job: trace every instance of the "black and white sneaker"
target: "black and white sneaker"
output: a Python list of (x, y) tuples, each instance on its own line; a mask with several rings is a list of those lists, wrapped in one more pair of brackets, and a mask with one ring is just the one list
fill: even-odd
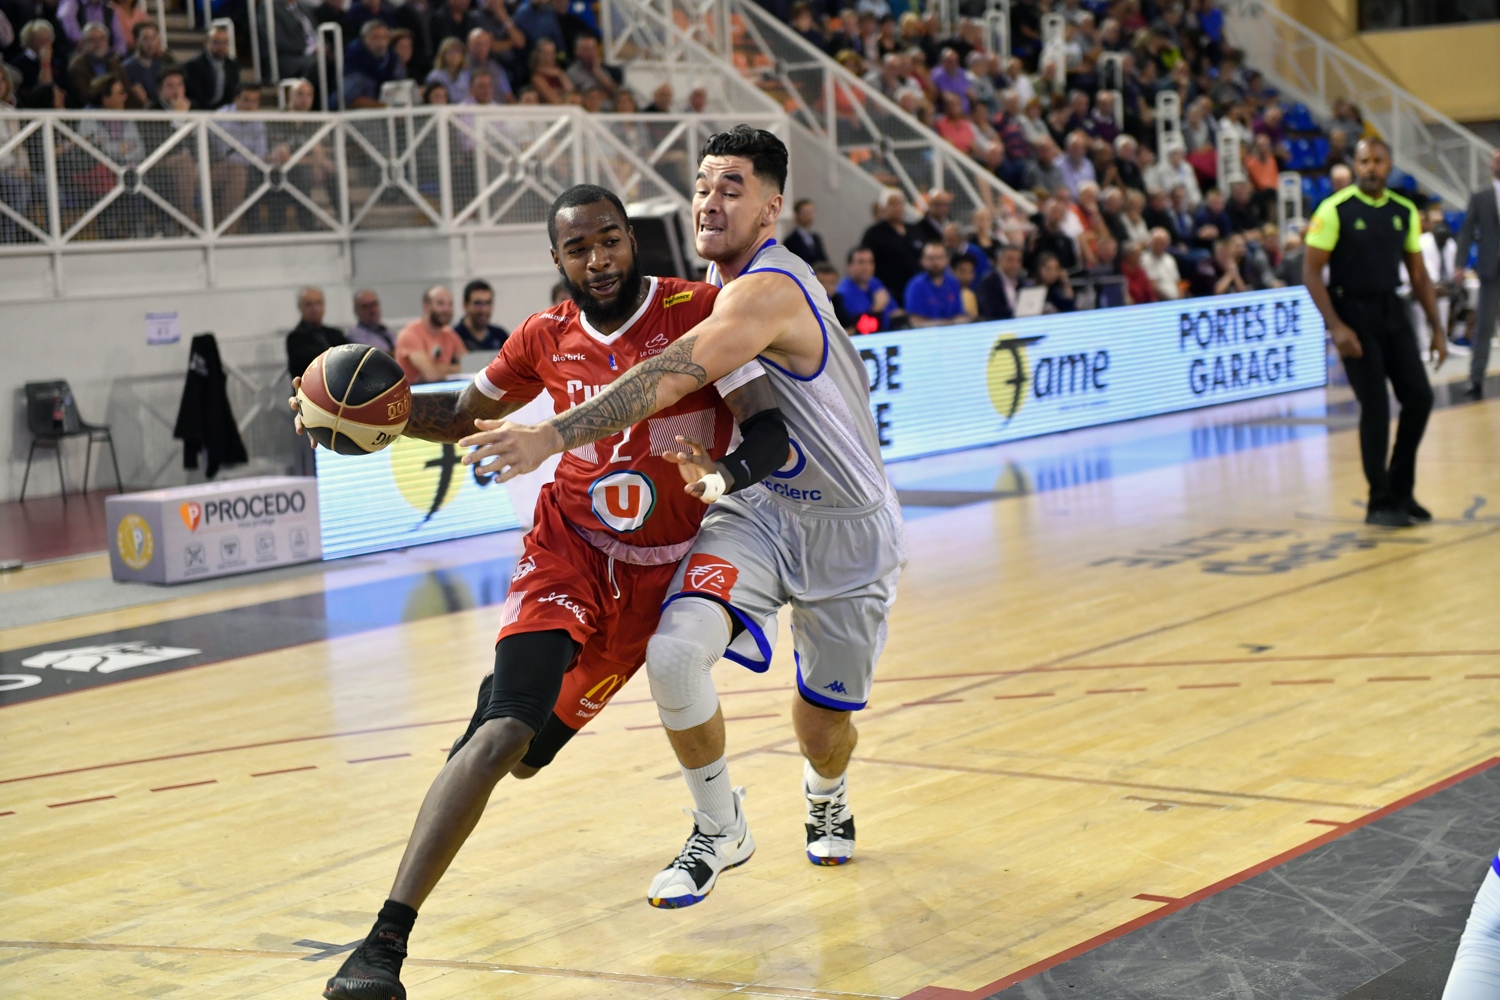
[(323, 993), (324, 1000), (406, 1000), (406, 991), (399, 979), (400, 970), (407, 953), (406, 941), (392, 930), (382, 929), (374, 932), (346, 959), (338, 971), (328, 982)]
[(741, 806), (747, 792), (742, 786), (733, 789), (737, 822), (722, 830), (706, 813), (695, 810), (684, 810), (695, 822), (694, 828), (678, 856), (654, 878), (648, 891), (648, 902), (657, 908), (682, 908), (701, 902), (712, 890), (720, 873), (743, 864), (753, 855), (756, 847)]
[(1409, 497), (1399, 503), (1399, 508), (1409, 516), (1415, 523), (1429, 523), (1434, 519), (1430, 511), (1421, 505), (1413, 497)]
[(806, 800), (806, 850), (809, 861), (816, 865), (841, 865), (851, 860), (855, 850), (855, 826), (847, 795), (847, 774), (840, 778), (838, 786), (830, 793), (814, 793), (810, 787), (809, 776), (813, 774), (810, 765), (805, 763), (803, 789)]

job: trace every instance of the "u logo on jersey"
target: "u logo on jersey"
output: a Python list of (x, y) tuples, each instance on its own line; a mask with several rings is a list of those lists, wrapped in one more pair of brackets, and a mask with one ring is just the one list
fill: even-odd
[(592, 509), (601, 522), (610, 528), (622, 532), (634, 531), (644, 524), (654, 508), (656, 497), (654, 485), (648, 477), (634, 470), (626, 470), (601, 477), (593, 483), (589, 490)]

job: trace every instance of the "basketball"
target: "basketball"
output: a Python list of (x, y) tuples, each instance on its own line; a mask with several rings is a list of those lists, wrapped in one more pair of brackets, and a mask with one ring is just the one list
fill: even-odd
[(411, 408), (411, 392), (400, 365), (386, 353), (364, 344), (346, 344), (332, 348), (315, 358), (303, 374), (298, 399), (303, 426), (316, 443), (340, 454), (366, 454), (382, 450), (403, 433)]

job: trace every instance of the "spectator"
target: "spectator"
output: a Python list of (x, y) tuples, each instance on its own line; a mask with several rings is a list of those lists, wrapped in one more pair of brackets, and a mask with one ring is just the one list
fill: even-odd
[(1059, 164), (1066, 188), (1077, 199), (1080, 185), (1085, 182), (1097, 182), (1096, 175), (1093, 164), (1088, 157), (1089, 140), (1086, 133), (1080, 130), (1069, 134), (1067, 138), (1067, 154)]
[[(0, 201), (23, 217), (27, 217), (34, 187), (30, 157), (25, 144), (21, 143), (0, 155)], [(6, 113), (14, 108), (14, 80), (0, 61), (0, 148), (7, 146), (20, 126), (18, 122)], [(20, 242), (23, 231), (11, 217), (0, 214), (0, 242)]]
[[(468, 91), (463, 101), (457, 103), (465, 105), (487, 106), (494, 104), (494, 86), (493, 79), (488, 73), (480, 72), (470, 79)], [(481, 126), (475, 124), (472, 115), (464, 116), (469, 127), (478, 130)]]
[(446, 38), (455, 38), (464, 43), (475, 28), (481, 27), (471, 7), (470, 0), (448, 0), (432, 12), (429, 23), (429, 31), (431, 44), (439, 47)]
[(214, 110), (233, 100), (240, 89), (239, 79), (240, 67), (236, 61), (229, 59), (229, 37), (227, 29), (220, 27), (211, 30), (205, 40), (204, 51), (184, 65), (186, 93), (194, 110)]
[(965, 155), (970, 155), (976, 140), (976, 132), (973, 124), (968, 117), (963, 100), (956, 94), (950, 91), (944, 91), (940, 95), (943, 105), (943, 116), (935, 122), (935, 131)]
[(1042, 104), (1039, 98), (1033, 97), (1023, 103), (1023, 115), (1019, 123), (1029, 143), (1039, 155), (1042, 141), (1052, 142), (1051, 133), (1044, 118)]
[(1182, 135), (1186, 148), (1190, 150), (1215, 147), (1217, 140), (1217, 125), (1212, 116), (1212, 100), (1205, 96), (1195, 101), (1187, 108), (1181, 124)]
[(1297, 228), (1286, 234), (1281, 260), (1275, 273), (1285, 286), (1299, 286), (1303, 284), (1302, 272), (1305, 254), (1302, 232)]
[(575, 45), (574, 58), (567, 70), (567, 75), (579, 92), (586, 93), (594, 89), (602, 89), (609, 100), (613, 100), (623, 78), (622, 71), (608, 66), (602, 61), (600, 48), (598, 40), (588, 35), (580, 35)]
[(1141, 151), (1138, 141), (1130, 134), (1122, 134), (1114, 140), (1115, 165), (1120, 177), (1120, 182), (1126, 187), (1143, 193), (1147, 190), (1143, 172), (1139, 160)]
[(353, 307), (357, 322), (349, 331), (346, 338), (348, 342), (369, 345), (393, 356), (395, 351), (395, 337), (391, 330), (382, 323), (381, 305), (378, 295), (371, 289), (361, 289), (353, 297)]
[(966, 322), (963, 310), (961, 287), (949, 268), (948, 251), (942, 243), (933, 241), (923, 245), (920, 260), (922, 272), (912, 277), (905, 287), (903, 299), (905, 309), (914, 327), (927, 327), (949, 325)]
[(443, 381), (460, 371), (459, 360), (466, 352), (462, 341), (449, 326), (453, 313), (452, 296), (446, 288), (435, 286), (425, 291), (422, 299), (423, 315), (401, 330), (396, 340), (396, 357), (411, 384), (417, 384)]
[[(159, 160), (151, 185), (168, 200), (186, 219), (196, 221), (195, 203), (198, 193), (198, 168), (190, 140), (179, 143)], [(172, 113), (175, 117), (166, 122), (144, 122), (141, 127), (147, 148), (154, 151), (169, 142), (176, 130), (187, 123), (186, 114), (192, 108), (186, 96), (183, 69), (177, 66), (166, 66), (156, 83), (157, 95), (146, 108), (151, 111)], [(166, 235), (174, 235), (181, 231), (179, 222), (170, 219), (163, 226)]]
[(921, 269), (921, 235), (905, 224), (906, 201), (901, 192), (888, 188), (881, 197), (879, 220), (865, 231), (860, 244), (870, 249), (874, 257), (875, 274), (885, 288), (905, 290), (908, 283)]
[(1175, 237), (1176, 229), (1167, 192), (1158, 189), (1149, 193), (1146, 199), (1146, 205), (1142, 212), (1142, 218), (1149, 230), (1160, 227), (1166, 229), (1170, 235), (1174, 236), (1173, 242), (1176, 242)]
[(987, 320), (1000, 320), (1014, 318), (1019, 289), (1027, 285), (1023, 264), (1023, 252), (1020, 246), (1006, 245), (998, 251), (995, 269), (978, 282), (975, 290), (977, 306), (980, 318)]
[(815, 205), (811, 199), (804, 198), (796, 201), (794, 208), (795, 227), (786, 235), (784, 245), (796, 255), (810, 265), (829, 260), (821, 235), (812, 230), (815, 220)]
[(1111, 236), (1103, 236), (1097, 242), (1095, 249), (1095, 263), (1087, 269), (1088, 276), (1094, 279), (1095, 308), (1115, 308), (1127, 305), (1125, 283), (1119, 279), (1118, 264), (1118, 244)]
[(1212, 294), (1219, 295), (1244, 292), (1250, 289), (1240, 272), (1233, 242), (1230, 238), (1225, 237), (1214, 241), (1211, 268), (1213, 277)]
[(1216, 242), (1225, 239), (1234, 231), (1232, 223), (1226, 209), (1223, 193), (1216, 189), (1211, 189), (1194, 215), (1193, 224), (1194, 239), (1201, 248), (1212, 248)]
[(1125, 196), (1119, 187), (1109, 187), (1100, 192), (1098, 198), (1098, 219), (1103, 225), (1108, 234), (1119, 244), (1130, 242), (1130, 237), (1125, 225)]
[(345, 37), (352, 35), (348, 20), (348, 12), (346, 8), (346, 0), (323, 0), (317, 6), (313, 8), (312, 15), (315, 22), (319, 26), (326, 23), (338, 24)]
[(1141, 255), (1140, 265), (1155, 290), (1155, 298), (1164, 301), (1177, 300), (1180, 296), (1180, 274), (1176, 259), (1169, 251), (1172, 244), (1171, 234), (1164, 228), (1158, 227), (1152, 230), (1147, 250)]
[(107, 75), (118, 79), (128, 92), (128, 81), (122, 70), (120, 58), (110, 51), (109, 31), (104, 25), (92, 20), (83, 26), (78, 51), (68, 65), (69, 86), (77, 108), (90, 103), (92, 83), (100, 77)]
[(840, 327), (848, 333), (853, 332), (855, 320), (847, 310), (847, 306), (838, 290), (840, 283), (840, 277), (836, 268), (825, 259), (812, 265), (814, 275), (824, 289), (829, 299)]
[(708, 92), (706, 88), (699, 86), (693, 88), (689, 93), (687, 105), (683, 110), (687, 113), (698, 114), (706, 113), (708, 101)]
[(434, 80), (426, 84), (422, 93), (422, 103), (430, 106), (450, 104), (448, 88), (440, 81)]
[(1328, 122), (1327, 131), (1331, 134), (1342, 133), (1346, 148), (1352, 149), (1363, 136), (1365, 132), (1365, 127), (1354, 105), (1345, 99), (1337, 99), (1332, 106), (1332, 119)]
[(986, 252), (976, 244), (966, 239), (963, 229), (955, 222), (950, 221), (944, 225), (942, 232), (942, 241), (949, 254), (950, 261), (957, 262), (961, 257), (968, 256), (975, 269), (976, 281), (988, 273), (993, 267), (993, 263)]
[(931, 83), (936, 87), (940, 95), (950, 93), (958, 97), (961, 105), (960, 116), (965, 118), (969, 112), (969, 97), (970, 81), (968, 72), (962, 67), (958, 53), (953, 47), (946, 47), (941, 50), (938, 66), (930, 74)]
[(557, 63), (556, 58), (558, 49), (549, 38), (542, 38), (536, 42), (532, 49), (530, 64), (531, 73), (530, 84), (537, 92), (543, 104), (565, 104), (568, 96), (577, 92), (573, 83)]
[(1049, 313), (1064, 313), (1076, 311), (1077, 307), (1068, 276), (1058, 258), (1050, 252), (1044, 252), (1038, 257), (1037, 268), (1039, 283), (1047, 289), (1044, 312)]
[(128, 50), (129, 31), (121, 26), (116, 9), (106, 0), (60, 0), (56, 7), (56, 16), (70, 44), (82, 48), (84, 44), (84, 34), (89, 24), (99, 24), (105, 31), (105, 51), (123, 57)]
[(1069, 203), (1063, 197), (1055, 197), (1047, 200), (1033, 220), (1037, 225), (1027, 257), (1028, 270), (1040, 278), (1041, 257), (1048, 254), (1066, 271), (1071, 271), (1079, 267), (1079, 256), (1073, 240), (1063, 229), (1064, 222), (1070, 211)]
[[(1002, 110), (992, 121), (1003, 145), (1006, 160), (1020, 163), (1033, 159), (1035, 152), (1023, 126), (1019, 97), (1013, 89), (1004, 91), (1000, 98)], [(1018, 186), (1025, 184), (1023, 178)]]
[(1156, 164), (1152, 173), (1145, 178), (1148, 191), (1158, 189), (1170, 192), (1180, 184), (1186, 194), (1188, 210), (1195, 210), (1202, 200), (1202, 196), (1195, 172), (1190, 164), (1186, 161), (1184, 148), (1179, 144), (1174, 143), (1168, 147), (1167, 159)]
[[(483, 103), (513, 103), (514, 95), (509, 76), (502, 66), (492, 56), (494, 38), (484, 28), (474, 28), (466, 39), (466, 64), (468, 76), (467, 87), (472, 87), (475, 76), (486, 75), (490, 78), (491, 86), (490, 100)], [(467, 91), (463, 97), (454, 99), (456, 103), (465, 103), (468, 96)]]
[(505, 0), (481, 0), (472, 13), (476, 23), (490, 34), (494, 42), (492, 57), (512, 71), (518, 71), (524, 66), (528, 41), (526, 35), (516, 23), (510, 13)]
[(1337, 164), (1327, 172), (1331, 187), (1331, 192), (1335, 193), (1339, 191), (1353, 183), (1353, 173), (1351, 168), (1344, 164)]
[(352, 109), (383, 107), (380, 96), (384, 83), (405, 79), (405, 70), (390, 47), (391, 31), (384, 21), (372, 17), (364, 22), (358, 39), (348, 45), (345, 58), (345, 73), (344, 82), (346, 106)]
[(1144, 216), (1146, 197), (1140, 190), (1128, 189), (1124, 195), (1125, 208), (1120, 217), (1120, 227), (1124, 235), (1118, 237), (1123, 245), (1135, 244), (1143, 247), (1150, 239), (1150, 227)]
[[(345, 37), (360, 34), (365, 24), (372, 19), (380, 20), (393, 30), (396, 26), (393, 7), (382, 0), (347, 0), (344, 22)], [(316, 20), (317, 7), (311, 12)]]
[(974, 291), (975, 275), (975, 260), (966, 254), (952, 258), (951, 271), (960, 288), (961, 306), (963, 315), (962, 322), (969, 323), (977, 321), (979, 317), (977, 299)]
[(1103, 91), (1095, 96), (1094, 108), (1089, 114), (1085, 123), (1085, 130), (1087, 134), (1107, 144), (1112, 144), (1121, 133), (1114, 117), (1114, 95), (1107, 91)]
[(484, 280), (477, 279), (469, 282), (463, 290), (464, 318), (454, 326), (454, 331), (462, 342), (466, 350), (473, 352), (485, 351), (499, 352), (509, 335), (504, 328), (491, 324), (494, 302), (494, 292), (492, 286)]
[(1341, 165), (1352, 168), (1353, 164), (1353, 158), (1344, 132), (1332, 131), (1329, 134), (1329, 148), (1323, 164), (1324, 170), (1330, 170), (1336, 165)]
[(1279, 183), (1280, 164), (1274, 153), (1269, 136), (1257, 135), (1251, 149), (1245, 153), (1243, 164), (1254, 190), (1254, 198), (1264, 218), (1273, 218)]
[(168, 63), (160, 56), (160, 35), (157, 25), (150, 21), (140, 21), (134, 27), (134, 51), (121, 65), (136, 106), (147, 109), (156, 103), (158, 82)]
[(1247, 181), (1235, 181), (1230, 186), (1230, 197), (1225, 210), (1232, 226), (1232, 231), (1236, 233), (1259, 229), (1264, 223), (1260, 208), (1253, 200), (1251, 184)]
[(662, 82), (653, 92), (652, 103), (640, 110), (644, 113), (671, 113), (673, 105), (673, 90), (670, 83)]
[[(1263, 135), (1270, 139), (1273, 149), (1279, 150), (1284, 148), (1285, 133), (1284, 114), (1280, 106), (1273, 103), (1265, 108), (1260, 119), (1253, 126), (1252, 130), (1255, 136)], [(1254, 143), (1253, 138), (1245, 144), (1247, 148)]]
[(1027, 189), (1050, 195), (1061, 189), (1068, 189), (1066, 178), (1058, 163), (1059, 155), (1058, 147), (1049, 136), (1035, 142), (1036, 157), (1026, 171), (1024, 185)]
[[(273, 13), (277, 69), (282, 77), (299, 77), (311, 80), (318, 76), (316, 28), (311, 9), (299, 0), (276, 0)], [(263, 41), (262, 53), (270, 49), (270, 44)]]
[(1461, 267), (1466, 265), (1472, 247), (1477, 247), (1476, 266), (1470, 274), (1479, 281), (1479, 298), (1470, 335), (1471, 346), (1470, 383), (1465, 392), (1466, 399), (1483, 399), (1483, 389), (1497, 317), (1500, 313), (1500, 150), (1492, 151), (1490, 163), (1491, 182), (1471, 194), (1455, 245), (1455, 263)]
[(1138, 243), (1130, 243), (1125, 246), (1120, 259), (1119, 272), (1125, 279), (1125, 288), (1128, 304), (1143, 304), (1157, 301), (1156, 289), (1151, 278), (1142, 266), (1142, 245)]
[(400, 28), (391, 30), (390, 37), (390, 50), (397, 60), (401, 71), (401, 79), (413, 79), (420, 83), (421, 77), (412, 77), (415, 41), (412, 34), (408, 29)]
[(533, 50), (544, 39), (553, 42), (554, 52), (567, 50), (567, 45), (559, 15), (558, 7), (566, 11), (566, 0), (524, 0), (513, 17), (516, 23), (524, 33)]
[(855, 330), (863, 334), (889, 329), (893, 303), (891, 296), (885, 285), (875, 275), (875, 254), (870, 248), (861, 246), (850, 250), (847, 259), (847, 275), (837, 286), (847, 314), (853, 317)]
[(1171, 190), (1171, 203), (1170, 212), (1172, 224), (1170, 228), (1175, 236), (1175, 242), (1179, 247), (1188, 248), (1194, 241), (1194, 216), (1188, 202), (1186, 191), (1180, 184)]
[[(922, 244), (942, 241), (944, 228), (948, 223), (954, 196), (949, 192), (940, 188), (933, 188), (928, 193), (926, 201), (927, 212), (915, 227), (919, 232)], [(920, 257), (920, 244), (916, 249)]]
[(424, 80), (432, 67), (434, 41), (431, 30), (433, 13), (429, 0), (407, 0), (395, 7), (394, 22), (397, 27), (410, 32), (413, 40), (413, 55), (408, 70), (409, 77), (415, 80)]
[(1242, 233), (1236, 233), (1231, 238), (1231, 248), (1235, 258), (1238, 270), (1247, 286), (1252, 290), (1263, 290), (1282, 287), (1283, 283), (1275, 274), (1269, 255), (1261, 241), (1261, 229), (1255, 228)]
[(309, 286), (298, 291), (297, 304), (301, 321), (287, 334), (286, 343), (290, 374), (299, 378), (317, 357), (330, 348), (348, 343), (344, 335), (335, 328), (324, 325), (325, 302), (322, 290)]
[(25, 108), (61, 108), (65, 102), (67, 77), (60, 51), (54, 50), (55, 32), (49, 21), (38, 18), (28, 22), (22, 27), (19, 38), (21, 50), (13, 62), (22, 75), (17, 95), (17, 106)]
[[(426, 78), (426, 83), (430, 86), (436, 84), (442, 86), (447, 94), (444, 103), (462, 103), (467, 98), (472, 74), (467, 65), (469, 56), (462, 41), (452, 36), (442, 39), (435, 57), (435, 65)], [(488, 65), (483, 70), (488, 73)]]

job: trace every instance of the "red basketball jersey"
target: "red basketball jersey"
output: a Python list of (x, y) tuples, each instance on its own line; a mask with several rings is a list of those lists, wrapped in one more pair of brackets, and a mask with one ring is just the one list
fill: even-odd
[[(566, 452), (557, 468), (551, 498), (580, 533), (605, 552), (630, 563), (662, 564), (682, 558), (696, 536), (706, 505), (687, 494), (678, 468), (659, 456), (678, 449), (677, 434), (703, 443), (717, 460), (727, 451), (733, 430), (733, 418), (714, 387), (706, 386), (622, 433)], [(673, 278), (650, 277), (647, 300), (630, 320), (611, 336), (597, 333), (571, 300), (528, 318), (511, 335), (493, 362), (476, 377), (476, 387), (491, 398), (528, 401), (546, 389), (558, 414), (591, 398), (637, 362), (656, 355), (710, 314), (718, 289), (710, 285)]]

